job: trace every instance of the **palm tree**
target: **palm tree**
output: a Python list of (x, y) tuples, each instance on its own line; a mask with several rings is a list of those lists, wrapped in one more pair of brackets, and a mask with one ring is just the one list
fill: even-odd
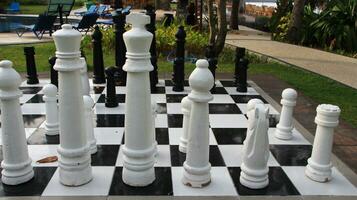
[(302, 26), (302, 22), (304, 9), (305, 3), (306, 0), (294, 0), (294, 4), (292, 12), (292, 19), (288, 32), (288, 40), (293, 43), (298, 43), (300, 39), (300, 34)]
[(238, 19), (240, 3), (240, 0), (232, 0), (232, 7), (230, 19), (230, 28), (233, 30), (239, 30), (238, 23)]

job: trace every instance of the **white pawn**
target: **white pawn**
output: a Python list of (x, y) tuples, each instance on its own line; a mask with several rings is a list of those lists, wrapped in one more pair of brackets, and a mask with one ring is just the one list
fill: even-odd
[(308, 164), (305, 171), (306, 176), (315, 181), (320, 182), (326, 182), (331, 180), (331, 170), (332, 166), (331, 159), (331, 154), (333, 142), (333, 137), (334, 129), (339, 123), (338, 119), (341, 111), (339, 107), (334, 105), (326, 104), (321, 104), (316, 108), (317, 114), (315, 118), (315, 122), (317, 126), (316, 132), (313, 145), (312, 154), (308, 160)]
[(187, 152), (187, 145), (189, 133), (188, 130), (189, 132), (190, 113), (191, 111), (192, 102), (187, 96), (182, 99), (181, 104), (183, 115), (183, 133), (181, 137), (180, 136), (179, 150), (180, 152), (185, 153)]
[(28, 181), (33, 178), (34, 172), (31, 165), (32, 161), (29, 157), (25, 133), (19, 99), (22, 95), (22, 93), (19, 89), (21, 82), (21, 77), (12, 67), (12, 61), (5, 60), (0, 62), (0, 93), (1, 105), (2, 145), (3, 159), (1, 163), (2, 173), (1, 179), (4, 184), (11, 185), (17, 185)]
[(282, 108), (279, 122), (276, 127), (275, 136), (276, 138), (284, 140), (288, 140), (292, 138), (293, 130), (293, 111), (294, 107), (296, 104), (297, 93), (294, 89), (288, 88), (283, 91), (282, 96), (281, 105), (282, 103)]
[(87, 65), (86, 61), (84, 57), (81, 57), (80, 59), (83, 66), (80, 71), (81, 75), (81, 81), (82, 85), (83, 95), (88, 95), (89, 97), (90, 93), (90, 86), (87, 70)]
[(156, 134), (155, 121), (157, 114), (157, 103), (153, 100), (151, 105), (152, 117), (152, 123), (153, 139), (153, 143), (155, 150), (154, 149), (155, 153), (154, 153), (156, 157), (158, 154), (157, 144), (158, 145), (156, 138)]
[(43, 93), (44, 93), (43, 99), (45, 103), (46, 113), (45, 130), (45, 134), (51, 136), (60, 134), (59, 133), (59, 124), (58, 119), (57, 92), (57, 88), (55, 85), (51, 84), (47, 84), (43, 89)]
[(268, 118), (269, 114), (269, 109), (265, 107), (263, 103), (259, 100), (254, 100), (254, 102), (247, 103), (251, 105), (249, 106), (254, 106), (254, 110), (249, 113), (248, 121), (248, 125), (247, 136), (244, 142), (243, 151), (243, 161), (241, 167), (240, 183), (245, 186), (252, 189), (260, 189), (266, 187), (269, 183), (269, 178), (268, 176), (269, 168), (267, 164), (269, 157), (269, 145), (268, 134), (269, 122)]
[(85, 115), (85, 123), (87, 135), (87, 137), (90, 149), (90, 154), (95, 154), (97, 151), (97, 147), (96, 140), (94, 135), (93, 120), (93, 110), (94, 102), (92, 98), (89, 96), (85, 95), (83, 96)]
[(189, 77), (189, 83), (192, 90), (188, 96), (192, 103), (190, 120), (190, 124), (188, 132), (189, 134), (188, 139), (186, 160), (183, 165), (184, 167), (184, 171), (182, 181), (183, 184), (193, 187), (203, 187), (209, 184), (211, 180), (211, 173), (210, 175), (211, 165), (209, 162), (209, 113), (208, 102), (212, 100), (214, 96), (209, 92), (215, 82), (212, 74), (208, 68), (208, 64), (207, 60), (201, 59), (196, 62), (196, 67)]

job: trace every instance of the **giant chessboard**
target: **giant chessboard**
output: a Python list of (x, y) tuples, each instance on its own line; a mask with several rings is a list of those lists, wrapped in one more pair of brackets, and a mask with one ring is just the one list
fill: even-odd
[[(209, 103), (210, 133), (210, 157), (212, 181), (207, 187), (198, 189), (186, 186), (181, 183), (183, 169), (182, 165), (186, 156), (178, 150), (179, 139), (182, 133), (182, 124), (181, 99), (189, 93), (190, 89), (187, 82), (184, 92), (173, 92), (171, 80), (160, 80), (157, 92), (151, 95), (158, 104), (158, 114), (156, 120), (156, 138), (158, 142), (158, 153), (155, 166), (156, 179), (154, 183), (149, 186), (141, 188), (130, 187), (124, 184), (121, 177), (123, 164), (121, 147), (124, 141), (125, 99), (126, 87), (116, 87), (119, 108), (106, 108), (104, 104), (105, 98), (105, 85), (92, 85), (91, 95), (96, 102), (94, 120), (98, 151), (92, 158), (93, 180), (88, 184), (78, 187), (67, 187), (60, 184), (59, 179), (57, 162), (41, 164), (35, 161), (51, 156), (56, 156), (59, 139), (58, 135), (50, 137), (44, 135), (45, 105), (42, 99), (43, 95), (41, 87), (50, 81), (42, 78), (39, 85), (28, 85), (24, 82), (20, 87), (24, 94), (20, 100), (27, 137), (29, 154), (33, 161), (35, 176), (30, 182), (16, 186), (9, 186), (0, 184), (0, 196), (128, 196), (132, 195), (155, 196), (255, 196), (259, 195), (268, 196), (303, 196), (310, 195), (343, 196), (357, 196), (357, 189), (334, 166), (332, 182), (324, 183), (318, 183), (310, 180), (303, 174), (313, 146), (296, 129), (292, 140), (285, 141), (274, 138), (274, 133), (279, 113), (252, 87), (248, 87), (248, 93), (240, 93), (236, 92), (233, 81), (216, 81), (216, 88), (213, 101)], [(243, 142), (246, 136), (247, 121), (246, 110), (247, 102), (253, 98), (258, 98), (264, 101), (270, 108), (270, 118), (269, 139), (270, 143), (269, 172), (270, 183), (268, 188), (256, 190), (249, 189), (241, 185), (239, 181)]]

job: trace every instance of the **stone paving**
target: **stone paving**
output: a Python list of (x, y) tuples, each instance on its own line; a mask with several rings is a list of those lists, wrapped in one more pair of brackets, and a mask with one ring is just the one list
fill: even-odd
[(240, 26), (240, 31), (234, 33), (230, 33), (227, 35), (226, 44), (231, 44), (229, 45), (244, 47), (251, 51), (259, 53), (278, 60), (316, 73), (328, 77), (353, 88), (357, 89), (357, 59), (344, 56), (315, 49), (295, 45), (273, 41), (270, 38), (270, 34), (266, 33), (242, 26)]

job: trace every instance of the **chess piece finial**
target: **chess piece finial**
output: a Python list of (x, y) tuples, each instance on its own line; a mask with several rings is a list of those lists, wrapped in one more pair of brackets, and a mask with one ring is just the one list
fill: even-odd
[(44, 94), (43, 99), (45, 103), (46, 111), (46, 116), (45, 127), (46, 135), (58, 135), (59, 133), (58, 111), (57, 102), (58, 98), (57, 97), (57, 87), (52, 84), (48, 84), (44, 86), (43, 91)]
[(82, 36), (80, 32), (72, 28), (72, 25), (68, 24), (64, 24), (61, 29), (57, 31), (53, 34), (53, 38), (56, 46), (56, 57), (59, 58), (73, 58), (80, 57), (81, 55), (80, 48), (81, 38)]
[(276, 127), (275, 136), (276, 137), (280, 139), (287, 140), (291, 139), (293, 135), (293, 111), (294, 107), (296, 104), (297, 93), (294, 89), (288, 88), (283, 91), (282, 96), (281, 105), (282, 103), (282, 108), (279, 122)]
[(341, 111), (339, 107), (334, 105), (328, 104), (321, 104), (316, 108), (317, 114), (315, 118), (315, 122), (317, 125), (313, 146), (311, 157), (308, 160), (308, 164), (305, 171), (306, 176), (315, 181), (320, 182), (329, 182), (332, 178), (331, 173), (332, 175), (331, 151), (332, 153), (333, 138), (334, 128), (338, 125), (339, 121), (338, 119)]
[(184, 167), (184, 171), (182, 181), (183, 184), (193, 187), (203, 187), (209, 184), (211, 180), (211, 175), (210, 173), (211, 165), (209, 161), (209, 113), (208, 102), (212, 100), (214, 96), (210, 93), (210, 89), (213, 87), (214, 81), (213, 76), (209, 69), (207, 60), (200, 59), (196, 63), (196, 67), (189, 77), (189, 83), (192, 90), (188, 96), (192, 103), (190, 116), (189, 131), (186, 160), (183, 165)]
[(249, 104), (252, 108), (254, 105), (254, 109), (249, 111), (248, 124), (247, 136), (244, 142), (243, 151), (243, 161), (241, 167), (240, 183), (245, 186), (252, 189), (260, 189), (266, 187), (269, 183), (268, 175), (269, 169), (267, 164), (269, 156), (269, 143), (268, 136), (267, 132), (269, 127), (269, 122), (268, 117), (269, 113), (269, 109), (265, 108), (264, 104), (263, 104), (256, 100), (255, 100)]
[(9, 185), (17, 185), (28, 181), (33, 178), (34, 172), (31, 164), (32, 162), (29, 156), (28, 151), (25, 133), (19, 100), (19, 97), (23, 95), (19, 87), (21, 83), (21, 76), (12, 68), (13, 64), (8, 60), (4, 60), (0, 62), (0, 90), (1, 110), (2, 148), (3, 158), (1, 165), (2, 170), (1, 172), (2, 176), (1, 177), (2, 183)]

